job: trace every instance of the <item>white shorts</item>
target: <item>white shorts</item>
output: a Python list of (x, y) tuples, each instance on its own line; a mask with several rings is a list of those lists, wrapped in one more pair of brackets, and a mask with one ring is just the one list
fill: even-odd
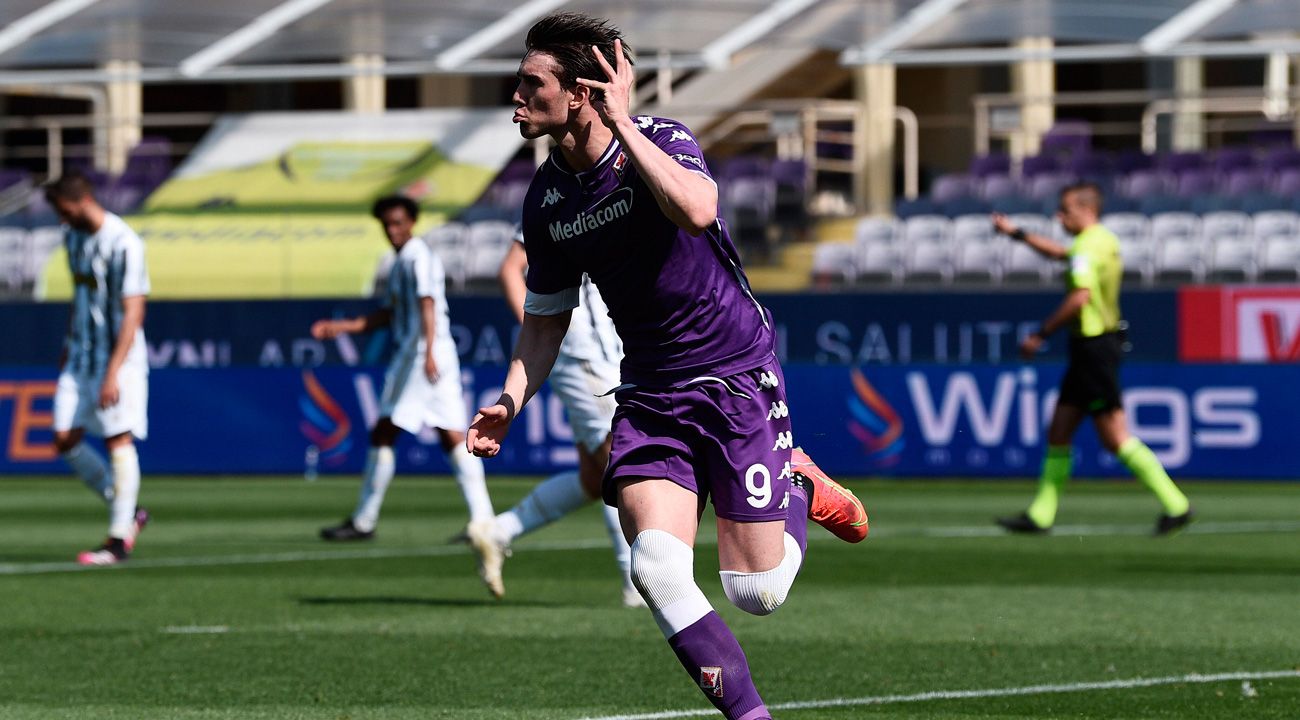
[(620, 384), (620, 374), (618, 365), (601, 360), (577, 360), (561, 354), (557, 359), (549, 377), (552, 391), (558, 395), (566, 410), (575, 441), (590, 452), (594, 452), (609, 436), (616, 404), (613, 395), (604, 395)]
[(397, 354), (389, 364), (381, 399), (380, 416), (390, 418), (395, 426), (411, 433), (418, 433), (424, 426), (462, 432), (468, 428), (468, 418), (462, 391), (459, 362), (454, 352), (436, 357), (439, 375), (437, 382), (430, 382), (424, 371), (423, 353)]
[(99, 399), (103, 376), (68, 372), (61, 373), (58, 379), (54, 402), (54, 429), (59, 432), (83, 428), (89, 435), (107, 438), (130, 432), (136, 439), (145, 440), (148, 434), (147, 410), (148, 390), (148, 368), (126, 366), (118, 371), (119, 399), (117, 404), (104, 409), (99, 408)]

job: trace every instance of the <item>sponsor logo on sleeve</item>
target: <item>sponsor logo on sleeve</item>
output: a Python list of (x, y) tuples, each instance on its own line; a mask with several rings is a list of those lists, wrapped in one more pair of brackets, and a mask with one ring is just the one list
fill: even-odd
[(704, 166), (703, 161), (699, 158), (690, 154), (680, 153), (676, 153), (671, 156), (672, 157), (679, 162), (689, 163), (703, 170)]

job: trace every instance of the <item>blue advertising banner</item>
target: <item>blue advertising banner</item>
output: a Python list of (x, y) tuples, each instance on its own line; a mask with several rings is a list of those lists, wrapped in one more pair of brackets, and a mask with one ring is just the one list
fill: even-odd
[[(995, 477), (1036, 475), (1062, 365), (1045, 363), (1032, 366), (942, 365), (829, 367), (795, 363), (785, 369), (796, 438), (828, 472), (844, 475)], [(376, 419), (382, 376), (376, 368), (284, 368), (159, 369), (150, 378), (150, 432), (141, 449), (142, 467), (148, 473), (299, 473), (311, 467), (321, 473), (359, 473), (366, 455), (367, 429)], [(1300, 428), (1291, 393), (1277, 390), (1300, 386), (1300, 365), (1182, 365), (1133, 363), (1124, 369), (1126, 407), (1134, 432), (1146, 441), (1176, 477), (1300, 479), (1300, 454), (1293, 450)], [(51, 370), (0, 370), (0, 474), (66, 473), (50, 442), (54, 377)], [(572, 436), (559, 401), (545, 389), (516, 422), (501, 456), (488, 462), (489, 473), (549, 473), (575, 464)], [(418, 437), (404, 437), (397, 448), (400, 471), (444, 473), (447, 467), (435, 433), (427, 430)], [(1078, 476), (1121, 476), (1125, 470), (1099, 447), (1091, 428), (1082, 428), (1076, 445)], [(463, 371), (466, 407), (472, 410), (497, 398), (504, 368), (480, 367)]]
[[(1056, 292), (892, 293), (762, 295), (759, 299), (773, 311), (778, 337), (778, 353), (783, 362), (840, 365), (905, 365), (911, 363), (995, 364), (1015, 361), (1018, 342), (1058, 305), (1062, 296)], [(310, 324), (318, 318), (354, 316), (375, 310), (375, 302), (348, 300), (152, 302), (147, 311), (146, 332), (152, 368), (365, 366), (384, 363), (388, 349), (386, 332), (319, 342), (309, 336)], [(464, 366), (504, 365), (511, 352), (517, 324), (499, 296), (460, 297), (448, 298), (453, 335)], [(7, 337), (22, 338), (22, 342), (0, 344), (0, 367), (54, 365), (67, 324), (67, 306), (51, 304), (0, 304), (0, 314)], [(1132, 292), (1124, 296), (1124, 312), (1132, 327), (1134, 361), (1175, 361), (1178, 349), (1177, 294), (1171, 291)], [(1064, 340), (1047, 345), (1044, 358), (1064, 358)]]

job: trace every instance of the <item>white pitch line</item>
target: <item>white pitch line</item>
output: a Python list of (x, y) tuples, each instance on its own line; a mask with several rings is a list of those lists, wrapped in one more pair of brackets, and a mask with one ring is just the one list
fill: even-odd
[[(1218, 682), (1300, 678), (1300, 670), (1236, 672), (1212, 674), (1196, 673), (1178, 676), (1061, 684), (1050, 684), (1003, 688), (963, 690), (933, 691), (902, 695), (894, 695), (787, 702), (767, 705), (770, 710), (795, 710), (909, 703), (939, 700), (974, 699), (1140, 688), (1178, 684), (1205, 684)], [(676, 718), (714, 717), (721, 714), (712, 708), (609, 716), (587, 717), (581, 720), (666, 720)]]
[(230, 626), (218, 625), (216, 626), (168, 626), (161, 629), (161, 632), (167, 634), (190, 635), (217, 634), (225, 634), (230, 632)]
[[(189, 557), (138, 558), (120, 565), (104, 566), (83, 566), (73, 562), (23, 563), (0, 564), (0, 576), (157, 568), (227, 566), (346, 560), (452, 556), (469, 553), (466, 547), (455, 545), (418, 548), (373, 548), (349, 550), (291, 552)], [(875, 527), (870, 536), (875, 538), (892, 538), (915, 537), (945, 539), (1005, 537), (1007, 532), (991, 524), (990, 525), (905, 528)], [(1290, 532), (1300, 531), (1300, 521), (1262, 521), (1258, 522), (1198, 522), (1183, 530), (1183, 534), (1206, 535)], [(1145, 536), (1151, 534), (1151, 525), (1070, 525), (1053, 527), (1052, 534), (1059, 537), (1094, 536)], [(546, 552), (596, 549), (608, 546), (608, 539), (590, 539), (528, 543), (514, 547), (514, 552)], [(813, 536), (809, 542), (833, 542), (835, 538)], [(713, 546), (717, 541), (702, 538), (696, 546)]]

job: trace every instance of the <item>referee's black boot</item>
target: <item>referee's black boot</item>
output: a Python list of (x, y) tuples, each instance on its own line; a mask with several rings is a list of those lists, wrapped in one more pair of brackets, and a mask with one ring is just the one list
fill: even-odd
[(337, 526), (322, 528), (319, 535), (323, 540), (332, 541), (361, 541), (372, 540), (375, 536), (375, 530), (365, 531), (358, 529), (350, 518)]
[(1189, 507), (1187, 511), (1180, 515), (1172, 516), (1166, 514), (1162, 514), (1158, 517), (1154, 532), (1154, 536), (1160, 537), (1173, 534), (1190, 524), (1194, 518), (1193, 510)]
[(1042, 527), (1037, 524), (1024, 512), (1016, 516), (998, 518), (994, 519), (997, 524), (1012, 533), (1031, 534), (1045, 534), (1050, 531), (1050, 527)]

